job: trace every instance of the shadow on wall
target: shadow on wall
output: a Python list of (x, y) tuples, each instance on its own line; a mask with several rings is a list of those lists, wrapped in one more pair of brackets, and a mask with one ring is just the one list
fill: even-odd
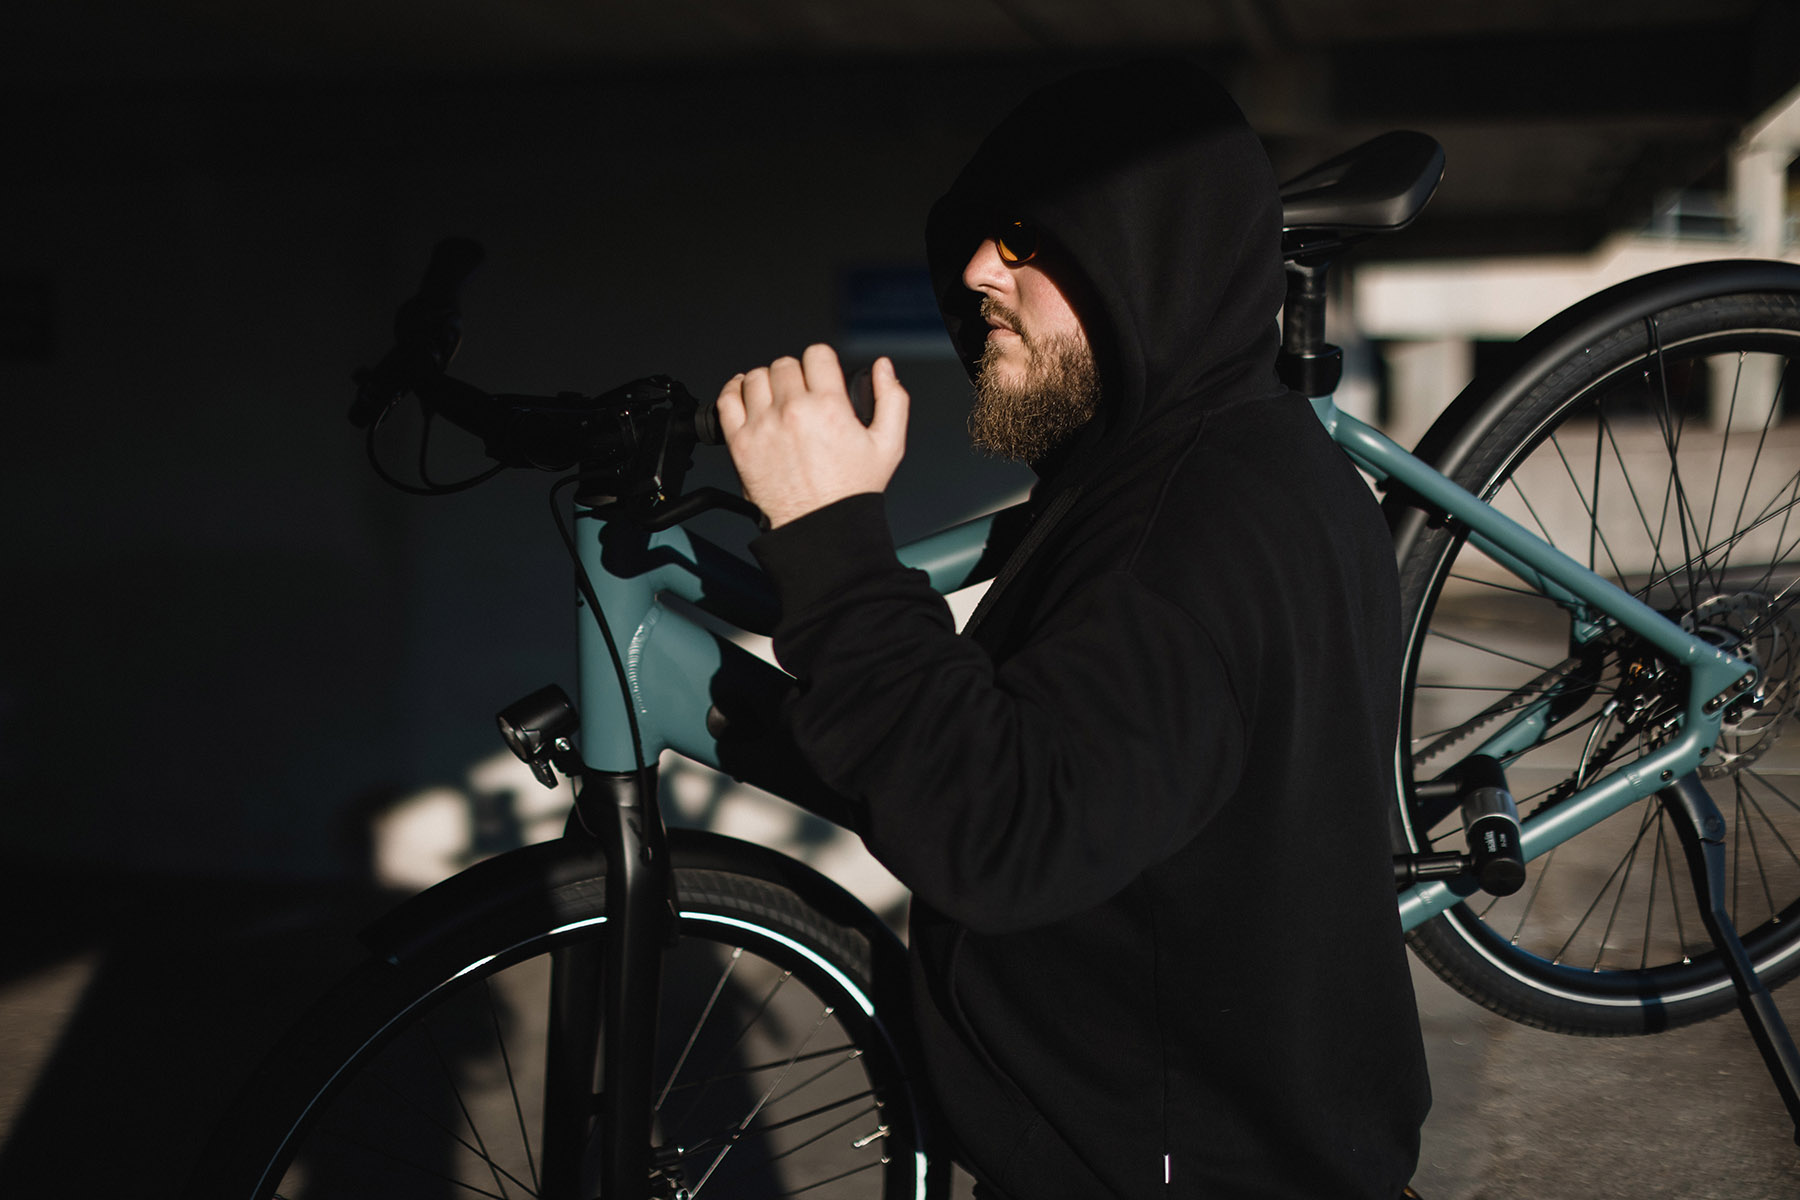
[[(371, 876), (381, 888), (415, 892), (495, 853), (559, 836), (573, 800), (566, 780), (555, 791), (541, 786), (527, 766), (505, 750), (476, 763), (459, 786), (440, 786), (405, 795), (378, 798), (365, 813)], [(664, 754), (659, 768), (663, 811), (671, 824), (705, 829), (785, 851), (844, 886), (896, 928), (904, 918), (907, 890), (871, 857), (854, 834), (771, 795), (672, 754)]]
[[(408, 793), (370, 793), (344, 827), (346, 857), (363, 856), (369, 871), (365, 881), (299, 882), (61, 870), (18, 861), (0, 868), (0, 897), (9, 912), (34, 914), (14, 926), (0, 979), (0, 1056), (0, 1194), (116, 1194), (174, 1197), (205, 1137), (252, 1066), (301, 1011), (357, 959), (356, 929), (413, 892), (495, 852), (557, 836), (567, 815), (571, 791), (544, 789), (522, 763), (503, 751), (475, 764), (459, 782)], [(892, 924), (903, 921), (907, 892), (848, 833), (781, 800), (671, 757), (663, 768), (664, 810), (675, 820), (782, 847), (843, 884)]]

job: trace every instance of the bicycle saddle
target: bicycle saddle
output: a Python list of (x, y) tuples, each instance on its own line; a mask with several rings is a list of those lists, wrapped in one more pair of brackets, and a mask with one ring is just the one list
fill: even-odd
[(1407, 130), (1383, 134), (1320, 164), (1281, 185), (1280, 194), (1283, 204), (1283, 254), (1289, 258), (1314, 249), (1338, 249), (1360, 238), (1401, 229), (1413, 221), (1433, 194), (1443, 174), (1445, 158), (1441, 145), (1428, 135)]

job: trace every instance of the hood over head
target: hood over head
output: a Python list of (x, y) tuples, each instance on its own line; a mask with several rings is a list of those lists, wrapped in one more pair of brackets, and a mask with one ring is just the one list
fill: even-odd
[(978, 245), (1002, 222), (1021, 220), (1036, 226), (1047, 245), (1041, 265), (1069, 299), (1094, 349), (1104, 388), (1099, 414), (1047, 463), (1034, 464), (1043, 475), (1078, 476), (1138, 434), (1204, 407), (1283, 392), (1272, 368), (1279, 336), (1274, 319), (1285, 295), (1280, 252), (1281, 208), (1276, 180), (1264, 149), (1229, 95), (1195, 64), (1160, 59), (1078, 74), (1033, 93), (991, 133), (927, 218), (927, 253), (939, 306), (960, 358), (973, 375), (989, 329), (979, 313), (980, 295), (962, 286), (961, 272)]

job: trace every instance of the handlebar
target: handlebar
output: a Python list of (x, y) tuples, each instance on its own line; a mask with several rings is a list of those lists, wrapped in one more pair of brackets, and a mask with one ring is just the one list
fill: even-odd
[(480, 439), (488, 456), (501, 466), (561, 471), (579, 467), (584, 485), (576, 497), (577, 504), (614, 511), (649, 529), (665, 528), (713, 507), (761, 517), (745, 499), (712, 487), (682, 492), (694, 444), (722, 445), (723, 439), (712, 404), (702, 404), (681, 383), (666, 376), (647, 377), (594, 396), (568, 391), (552, 397), (490, 393), (445, 374), (461, 340), (460, 290), (485, 256), (480, 246), (469, 239), (451, 238), (437, 243), (416, 294), (400, 305), (394, 320), (394, 344), (375, 366), (354, 372), (357, 393), (347, 415), (353, 425), (373, 431), (382, 416), (409, 392), (428, 410)]

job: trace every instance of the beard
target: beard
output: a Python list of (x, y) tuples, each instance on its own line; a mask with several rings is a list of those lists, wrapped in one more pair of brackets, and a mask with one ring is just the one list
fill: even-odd
[(1043, 459), (1095, 416), (1101, 386), (1092, 350), (1084, 336), (1060, 335), (1036, 339), (1023, 329), (1014, 313), (990, 299), (983, 302), (982, 316), (997, 315), (1019, 334), (1019, 348), (1026, 353), (1024, 378), (1017, 381), (1001, 377), (1005, 348), (990, 338), (985, 347), (975, 376), (975, 400), (967, 423), (975, 448), (1002, 458), (1031, 463)]

